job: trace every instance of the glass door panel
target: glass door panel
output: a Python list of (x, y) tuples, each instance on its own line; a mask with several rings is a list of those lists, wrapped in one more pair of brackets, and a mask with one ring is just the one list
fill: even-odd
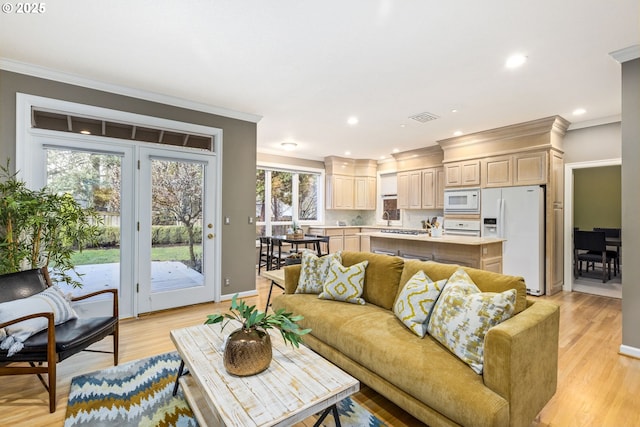
[(173, 153), (172, 157), (161, 157), (158, 150), (144, 150), (141, 155), (141, 180), (149, 184), (148, 190), (141, 193), (147, 195), (142, 202), (140, 211), (141, 249), (139, 312), (145, 312), (213, 300), (213, 276), (204, 266), (212, 266), (213, 244), (208, 244), (214, 237), (212, 221), (205, 218), (212, 215), (212, 197), (206, 197), (207, 180), (212, 178), (213, 162), (207, 156), (185, 153)]
[[(122, 155), (99, 153), (60, 148), (50, 147), (46, 149), (46, 184), (49, 190), (58, 193), (69, 193), (84, 207), (96, 210), (102, 221), (97, 245), (74, 253), (72, 258), (77, 274), (69, 272), (75, 280), (82, 284), (82, 288), (76, 288), (63, 283), (58, 284), (65, 292), (74, 295), (80, 295), (103, 289), (111, 288), (120, 289), (121, 227), (120, 203), (121, 199)], [(54, 271), (56, 266), (51, 266)]]

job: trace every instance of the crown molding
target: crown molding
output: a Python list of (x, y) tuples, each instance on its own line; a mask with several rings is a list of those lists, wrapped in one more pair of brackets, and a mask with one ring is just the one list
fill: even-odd
[(640, 45), (631, 45), (631, 46), (611, 52), (608, 54), (620, 63), (622, 63), (639, 58), (640, 58)]
[(185, 99), (148, 91), (112, 84), (91, 79), (69, 73), (63, 72), (40, 66), (0, 57), (0, 69), (7, 71), (79, 86), (87, 88), (140, 99), (163, 104), (212, 114), (234, 119), (257, 123), (262, 119), (261, 115), (236, 111), (224, 108), (196, 102)]

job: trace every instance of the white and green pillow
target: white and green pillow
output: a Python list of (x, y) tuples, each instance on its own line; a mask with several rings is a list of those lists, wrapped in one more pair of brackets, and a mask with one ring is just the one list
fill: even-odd
[(319, 258), (312, 250), (305, 250), (302, 252), (300, 276), (295, 293), (305, 293), (318, 294), (322, 292), (323, 286), (329, 269), (330, 263), (334, 260), (341, 262), (341, 252), (332, 253)]
[(422, 270), (418, 270), (406, 283), (397, 297), (393, 307), (394, 313), (399, 320), (419, 337), (424, 337), (427, 331), (427, 324), (433, 307), (445, 286), (448, 280), (444, 279), (434, 283)]
[(365, 304), (365, 300), (361, 296), (363, 291), (364, 283), (365, 271), (368, 264), (367, 260), (361, 262), (345, 268), (339, 261), (333, 260), (330, 265), (322, 290), (318, 297), (324, 299), (340, 301), (358, 304)]
[[(29, 297), (0, 303), (0, 323), (37, 313), (54, 313), (54, 323), (57, 325), (78, 317), (66, 296), (55, 285)], [(0, 336), (0, 349), (8, 351), (8, 357), (12, 356), (23, 348), (23, 342), (31, 336), (47, 328), (47, 319), (43, 317), (37, 317), (4, 327)]]
[(466, 363), (478, 374), (483, 374), (483, 364), (484, 338), (490, 328), (510, 318), (515, 310), (516, 292), (515, 288), (501, 293), (482, 293), (463, 269), (458, 269), (449, 279), (440, 297), (436, 303), (428, 325), (428, 333), (455, 354)]

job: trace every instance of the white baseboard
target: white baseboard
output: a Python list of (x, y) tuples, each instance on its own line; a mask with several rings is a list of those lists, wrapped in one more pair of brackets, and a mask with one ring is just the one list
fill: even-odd
[[(238, 297), (250, 297), (259, 295), (257, 290), (250, 290), (252, 291), (247, 291), (238, 293)], [(231, 300), (234, 294), (222, 294), (221, 297), (221, 301)]]
[(623, 355), (632, 357), (640, 359), (640, 348), (633, 347), (625, 345), (621, 345), (620, 348), (619, 353)]

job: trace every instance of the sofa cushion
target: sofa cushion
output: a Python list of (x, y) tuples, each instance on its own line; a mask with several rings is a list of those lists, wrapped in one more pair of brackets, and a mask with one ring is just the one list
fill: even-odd
[(299, 281), (295, 293), (306, 293), (319, 294), (322, 290), (330, 264), (334, 260), (341, 261), (340, 252), (333, 253), (320, 257), (310, 250), (304, 250), (302, 253)]
[(428, 333), (455, 354), (472, 368), (477, 374), (482, 374), (483, 368), (484, 339), (487, 332), (490, 328), (510, 318), (513, 314), (516, 297), (516, 291), (512, 289), (499, 293), (482, 293), (464, 270), (458, 269), (449, 279), (440, 297), (436, 303), (428, 325)]
[(402, 258), (388, 255), (363, 252), (342, 251), (342, 265), (349, 266), (367, 260), (369, 264), (366, 270), (362, 298), (368, 303), (374, 304), (391, 311), (399, 289), (399, 283), (403, 270), (404, 262)]
[(526, 290), (526, 286), (523, 278), (518, 276), (511, 276), (473, 268), (465, 267), (449, 264), (443, 264), (431, 261), (407, 260), (404, 264), (404, 269), (400, 279), (399, 290), (419, 270), (424, 271), (432, 280), (436, 281), (449, 278), (457, 269), (462, 268), (470, 277), (481, 292), (489, 292), (500, 293), (510, 289), (515, 289), (517, 294), (514, 314), (521, 312), (527, 307)]
[(326, 300), (319, 300), (314, 295), (295, 294), (277, 296), (273, 301), (273, 310), (282, 308), (305, 317), (299, 322), (302, 328), (312, 328), (311, 335), (425, 404), (456, 423), (462, 425), (487, 426), (497, 425), (495, 418), (503, 415), (508, 406), (506, 400), (485, 386), (482, 376), (476, 374), (462, 361), (428, 335), (421, 339), (407, 329), (392, 312), (371, 304), (362, 305), (342, 304)]
[(340, 301), (357, 304), (365, 304), (365, 300), (361, 298), (366, 268), (368, 264), (366, 260), (348, 267), (342, 265), (335, 259), (331, 261), (322, 290), (318, 297), (322, 299)]
[(404, 286), (401, 290), (394, 304), (393, 311), (397, 318), (401, 321), (413, 332), (420, 337), (424, 337), (427, 331), (427, 324), (430, 314), (435, 303), (443, 289), (446, 283), (446, 279), (434, 283), (423, 271), (418, 271)]

